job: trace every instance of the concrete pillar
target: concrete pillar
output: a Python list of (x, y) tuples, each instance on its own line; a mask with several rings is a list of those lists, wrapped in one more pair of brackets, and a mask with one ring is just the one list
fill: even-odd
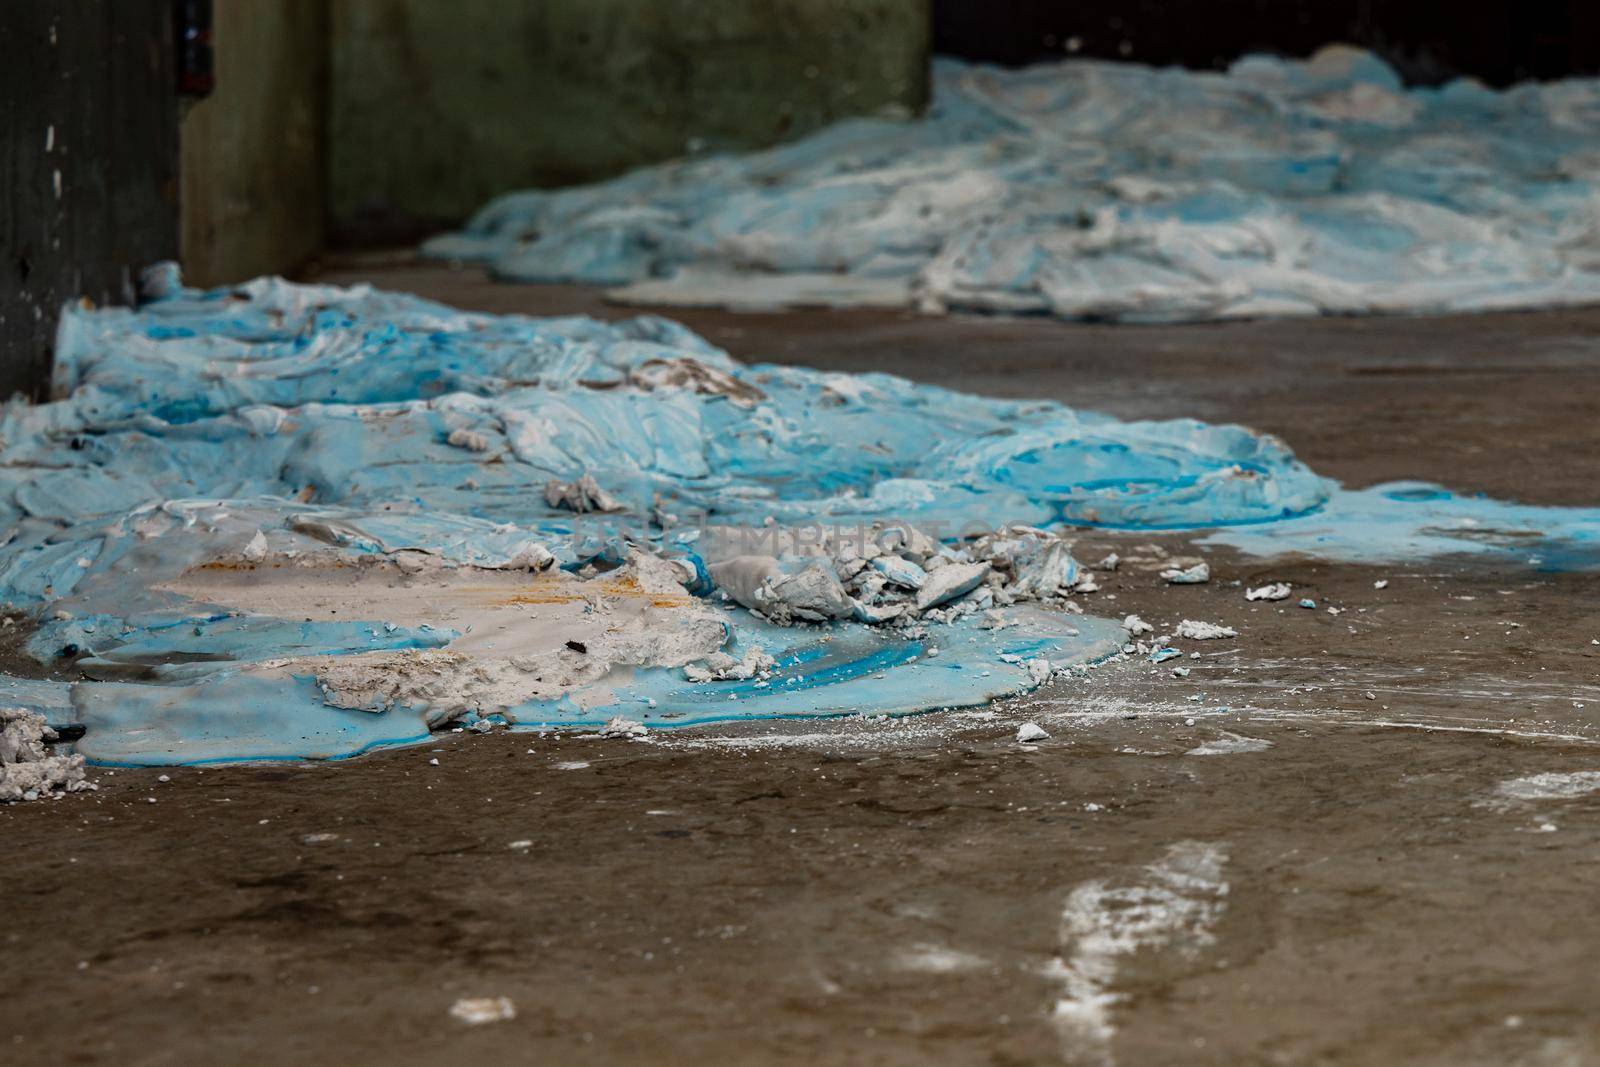
[(696, 151), (755, 148), (798, 136), (843, 117), (891, 109), (913, 112), (925, 103), (929, 32), (928, 0), (451, 0), (333, 0), (330, 201), (335, 231), (357, 240), (406, 239), (459, 221), (494, 195), (515, 189), (586, 182)]
[(294, 269), (321, 249), (325, 235), (328, 14), (327, 0), (215, 0), (214, 15), (216, 89), (212, 95), (189, 106), (181, 126), (182, 221), (181, 260), (189, 283), (212, 286)]

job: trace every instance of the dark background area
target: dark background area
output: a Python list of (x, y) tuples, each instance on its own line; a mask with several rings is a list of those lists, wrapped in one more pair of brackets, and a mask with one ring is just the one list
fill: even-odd
[[(174, 22), (210, 6), (201, 0), (0, 0), (0, 396), (46, 391), (57, 315), (63, 303), (85, 296), (100, 304), (127, 301), (141, 266), (180, 255), (202, 285), (297, 269), (323, 246), (323, 186), (342, 171), (320, 146), (355, 143), (374, 130), (373, 111), (325, 100), (323, 67), (303, 60), (307, 49), (329, 48), (329, 27), (347, 27), (331, 51), (357, 69), (344, 81), (366, 85), (367, 65), (388, 73), (417, 41), (387, 42), (355, 15), (374, 12), (377, 0), (320, 0), (219, 8), (236, 21), (220, 28), (217, 94), (182, 118)], [(1303, 56), (1335, 41), (1363, 45), (1388, 58), (1413, 84), (1430, 84), (1468, 73), (1495, 85), (1600, 72), (1600, 0), (998, 0), (903, 0), (911, 15), (930, 17), (934, 52), (1011, 65), (1082, 56), (1217, 69), (1254, 50)], [(411, 111), (438, 106), (404, 144), (443, 143), (452, 166), (486, 167), (502, 155), (497, 148), (465, 164), (447, 135), (470, 138), (512, 120), (514, 141), (536, 133), (570, 149), (572, 125), (608, 121), (600, 142), (622, 141), (644, 124), (604, 77), (584, 89), (582, 103), (527, 110), (526, 95), (455, 78), (464, 68), (447, 48), (438, 54), (440, 79), (424, 79)], [(620, 30), (644, 56), (657, 41), (645, 23), (659, 0), (616, 0), (600, 14), (590, 0), (476, 0), (480, 18), (495, 26), (562, 11)], [(682, 108), (684, 132), (729, 101), (733, 76), (769, 65), (778, 31), (739, 23), (739, 37), (720, 52), (730, 73)], [(809, 14), (835, 26), (852, 7), (843, 0), (766, 0), (772, 11)], [(856, 48), (908, 40), (901, 22), (856, 19)], [(781, 79), (750, 76), (758, 87), (787, 92)], [(481, 33), (461, 45), (472, 55), (483, 48)], [(509, 61), (525, 65), (539, 60), (519, 51)], [(765, 120), (765, 96), (748, 106)], [(396, 106), (380, 93), (376, 113)], [(661, 158), (653, 151), (620, 167)], [(470, 129), (475, 114), (487, 120), (483, 130)]]
[(46, 386), (58, 312), (63, 304), (84, 295), (102, 305), (130, 300), (140, 267), (176, 256), (178, 240), (178, 118), (173, 49), (173, 6), (170, 0), (3, 0), (0, 4), (0, 334), (0, 400), (18, 391), (41, 397)]
[(1219, 70), (1241, 55), (1261, 51), (1303, 57), (1332, 42), (1354, 43), (1380, 53), (1412, 84), (1436, 84), (1464, 74), (1501, 86), (1522, 80), (1600, 73), (1600, 0), (1231, 0), (933, 0), (933, 49), (937, 53), (1014, 66), (1077, 55)]

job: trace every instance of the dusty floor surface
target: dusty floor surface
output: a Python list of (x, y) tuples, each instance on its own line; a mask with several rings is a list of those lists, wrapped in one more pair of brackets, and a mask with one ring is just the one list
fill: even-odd
[[(98, 794), (0, 809), (9, 920), (1, 947), (5, 1062), (204, 1063), (1385, 1064), (1600, 1064), (1600, 579), (1454, 561), (1377, 569), (1211, 553), (1211, 585), (1167, 588), (1144, 563), (1125, 564), (1087, 604), (1097, 614), (1222, 621), (1241, 632), (1180, 663), (1118, 663), (993, 709), (888, 722), (847, 719), (663, 734), (646, 743), (573, 737), (443, 735), (436, 745), (334, 765), (98, 772)], [(855, 370), (882, 369), (971, 391), (1055, 398), (1124, 416), (1236, 420), (1279, 433), (1317, 470), (1353, 485), (1410, 476), (1534, 502), (1595, 504), (1600, 443), (1600, 310), (1554, 314), (1145, 328), (986, 320), (930, 321), (883, 313), (677, 316), (738, 356)], [(468, 273), (370, 265), (326, 272), (494, 311), (625, 313), (580, 290), (490, 287)], [(511, 998), (516, 1018), (470, 1028), (447, 1015), (458, 997)], [(1319, 607), (1245, 603), (1242, 585), (1287, 580)], [(1052, 736), (1027, 747), (1011, 738), (1030, 719)], [(1123, 554), (1153, 560), (1142, 538), (1116, 542)]]

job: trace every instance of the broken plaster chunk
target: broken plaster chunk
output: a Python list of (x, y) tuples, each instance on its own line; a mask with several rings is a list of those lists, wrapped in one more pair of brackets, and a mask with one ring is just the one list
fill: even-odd
[(845, 591), (831, 569), (820, 563), (814, 563), (795, 573), (771, 582), (767, 589), (772, 607), (779, 608), (778, 617), (787, 614), (809, 621), (823, 621), (853, 617), (855, 603)]
[(873, 568), (863, 571), (853, 579), (850, 585), (850, 590), (856, 598), (865, 602), (876, 602), (881, 599), (883, 593), (888, 584), (885, 578)]
[(831, 567), (821, 562), (812, 563), (796, 573), (784, 575), (778, 560), (771, 556), (741, 556), (709, 566), (709, 574), (716, 586), (737, 603), (778, 623), (787, 624), (796, 620), (819, 622), (854, 617), (856, 603), (844, 589)]
[(0, 709), (0, 803), (35, 800), (62, 792), (76, 792), (96, 787), (85, 779), (85, 759), (80, 755), (60, 756), (51, 754), (47, 744), (57, 738), (40, 713), (17, 707)]
[(548, 505), (554, 508), (562, 508), (578, 513), (597, 512), (614, 512), (624, 510), (623, 503), (603, 490), (591, 474), (585, 474), (575, 481), (563, 482), (553, 479), (547, 482), (544, 489), (544, 496)]
[(527, 541), (522, 544), (510, 555), (499, 569), (508, 571), (513, 570), (544, 571), (556, 563), (557, 557), (542, 544), (534, 541)]
[(1016, 741), (1020, 743), (1035, 743), (1049, 739), (1050, 735), (1036, 723), (1030, 721), (1023, 723), (1017, 728)]
[(464, 428), (456, 428), (451, 431), (447, 438), (447, 443), (452, 446), (480, 453), (488, 451), (491, 446), (491, 441), (489, 437), (482, 433)]
[(1002, 591), (992, 586), (985, 584), (960, 597), (950, 610), (961, 608), (982, 611), (992, 610), (996, 605), (1007, 606), (1013, 602), (1010, 598), (1004, 595)]
[(1239, 636), (1235, 629), (1218, 624), (1201, 621), (1184, 619), (1180, 622), (1173, 633), (1178, 637), (1193, 640), (1208, 640), (1232, 638)]
[(921, 588), (927, 580), (927, 574), (924, 569), (911, 561), (897, 556), (878, 556), (870, 565), (881, 574), (891, 584), (907, 590), (916, 590)]
[(600, 731), (600, 737), (605, 738), (635, 738), (647, 736), (647, 727), (641, 722), (619, 715), (613, 717), (606, 722)]
[(924, 611), (970, 592), (981, 584), (991, 571), (988, 561), (969, 564), (953, 564), (942, 567), (930, 574), (922, 588), (917, 591), (914, 602), (918, 611)]
[(266, 558), (268, 546), (265, 534), (258, 528), (243, 550), (242, 554), (244, 559), (251, 562), (259, 562)]
[(1179, 649), (1168, 647), (1157, 647), (1151, 651), (1148, 658), (1150, 663), (1157, 664), (1176, 658), (1181, 658), (1183, 654)]
[(842, 581), (849, 581), (853, 579), (869, 566), (871, 561), (864, 557), (852, 557), (835, 560), (835, 569), (837, 577)]
[(883, 529), (874, 539), (881, 553), (905, 558), (920, 566), (925, 565), (926, 561), (940, 552), (940, 545), (937, 541), (912, 525), (896, 524)]
[(1210, 569), (1208, 563), (1202, 561), (1190, 567), (1182, 569), (1174, 568), (1162, 571), (1160, 576), (1170, 584), (1202, 584), (1210, 581)]
[(886, 623), (899, 618), (905, 614), (907, 607), (905, 603), (889, 604), (870, 604), (857, 600), (853, 600), (855, 620), (874, 625)]
[(685, 677), (691, 682), (704, 683), (712, 681), (731, 680), (743, 681), (758, 677), (766, 677), (775, 665), (775, 660), (760, 647), (752, 645), (746, 649), (742, 657), (737, 659), (725, 652), (714, 652), (702, 662), (688, 664), (683, 668)]
[(418, 574), (427, 569), (431, 558), (428, 553), (407, 549), (400, 549), (391, 553), (390, 558), (396, 568), (406, 575), (413, 575)]
[(1129, 614), (1123, 621), (1123, 627), (1130, 635), (1135, 637), (1154, 632), (1154, 627), (1136, 614)]
[(769, 583), (780, 578), (782, 573), (776, 558), (762, 555), (747, 555), (712, 564), (708, 568), (711, 579), (717, 588), (743, 607), (758, 611), (763, 610), (765, 591)]
[(1288, 598), (1291, 593), (1291, 586), (1287, 583), (1277, 582), (1246, 590), (1246, 601), (1280, 601)]
[(1016, 576), (1010, 591), (1017, 599), (1046, 599), (1072, 591), (1091, 592), (1098, 588), (1091, 577), (1081, 571), (1066, 542), (1055, 540), (1016, 567)]
[(701, 585), (702, 575), (692, 559), (678, 557), (662, 557), (638, 547), (631, 547), (628, 553), (627, 564), (641, 588), (652, 593), (678, 593)]
[(1120, 556), (1115, 552), (1111, 552), (1100, 561), (1097, 565), (1098, 569), (1105, 571), (1116, 571), (1120, 563)]

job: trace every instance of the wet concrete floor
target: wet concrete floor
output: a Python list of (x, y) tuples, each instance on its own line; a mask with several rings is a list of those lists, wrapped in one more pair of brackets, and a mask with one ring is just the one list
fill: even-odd
[[(1600, 1049), (1600, 578), (1460, 559), (1375, 568), (1201, 551), (1181, 537), (1093, 537), (1082, 558), (1114, 548), (1130, 560), (1082, 603), (1095, 614), (1225, 622), (1241, 634), (1172, 663), (1119, 662), (989, 709), (888, 721), (847, 718), (675, 732), (643, 742), (578, 737), (442, 734), (434, 746), (319, 765), (98, 772), (99, 793), (0, 810), (9, 916), (3, 945), (7, 1062), (225, 1063), (1256, 1064), (1594, 1064)], [(935, 321), (882, 312), (674, 315), (742, 358), (896, 373), (969, 391), (1047, 397), (1128, 417), (1195, 416), (1278, 432), (1314, 469), (1357, 486), (1404, 476), (1539, 503), (1596, 503), (1600, 439), (1600, 310), (1444, 319), (1378, 319), (1138, 328), (981, 319)], [(367, 263), (327, 268), (319, 281), (363, 280), (493, 312), (628, 314), (579, 289), (491, 286), (469, 272)], [(457, 998), (501, 996), (516, 1004), (515, 1019), (469, 1028), (447, 1014)], [(1211, 584), (1171, 588), (1155, 575), (1162, 552), (1210, 559)], [(1294, 583), (1291, 601), (1247, 604), (1243, 589), (1272, 579)], [(1051, 735), (1031, 746), (1013, 740), (1025, 720)]]

